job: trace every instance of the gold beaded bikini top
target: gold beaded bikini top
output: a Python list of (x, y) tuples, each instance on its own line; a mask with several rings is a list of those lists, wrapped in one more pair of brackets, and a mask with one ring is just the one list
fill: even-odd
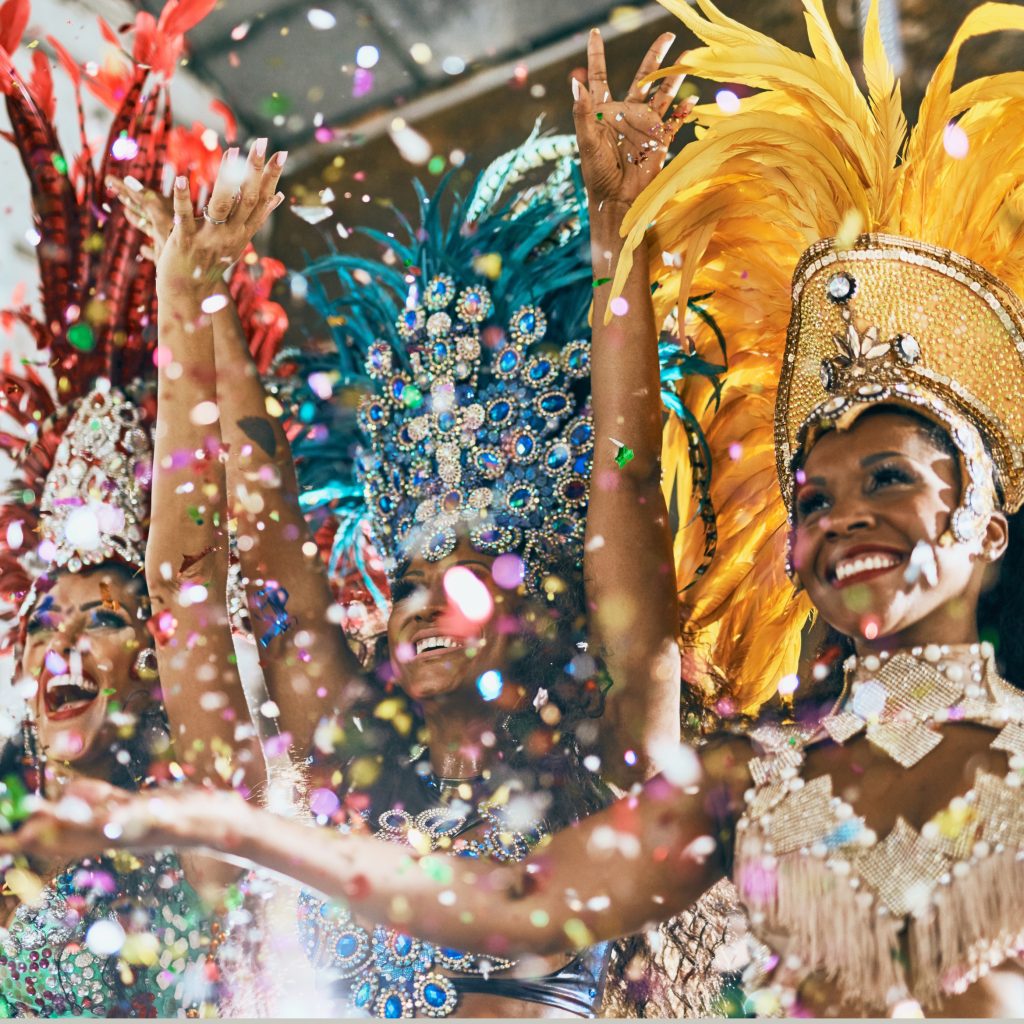
[[(835, 981), (844, 1000), (880, 1013), (907, 999), (932, 1007), (944, 996), (962, 992), (989, 969), (1024, 952), (1024, 805), (1020, 789), (1024, 773), (1024, 694), (997, 674), (990, 644), (949, 647), (936, 645), (848, 661), (844, 692), (831, 713), (814, 726), (766, 725), (749, 733), (759, 754), (749, 763), (754, 785), (745, 795), (746, 809), (737, 824), (735, 880), (755, 927), (780, 954), (780, 970), (798, 981), (817, 971)], [(883, 839), (838, 795), (828, 774), (806, 782), (801, 776), (807, 746), (830, 738), (840, 745), (861, 733), (905, 768), (916, 764), (942, 741), (942, 724), (967, 721), (998, 730), (990, 746), (1009, 755), (1005, 777), (978, 770), (972, 786), (918, 831), (901, 817)]]

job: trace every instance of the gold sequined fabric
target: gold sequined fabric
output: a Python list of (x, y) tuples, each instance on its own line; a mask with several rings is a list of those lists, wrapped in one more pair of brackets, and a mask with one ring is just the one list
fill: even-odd
[[(993, 653), (989, 645), (933, 646), (849, 661), (845, 694), (819, 727), (761, 727), (750, 732), (759, 752), (751, 772), (754, 781), (737, 832), (735, 884), (765, 942), (785, 936), (787, 972), (798, 980), (820, 972), (836, 981), (843, 998), (874, 1013), (888, 1012), (895, 1002), (910, 998), (929, 1008), (1007, 959), (1020, 954), (1024, 917), (1024, 696), (995, 671)], [(1008, 754), (1005, 776), (979, 770), (972, 785), (917, 831), (901, 816), (887, 836), (879, 837), (835, 790), (828, 774), (807, 782), (801, 777), (806, 747), (825, 738), (842, 743), (861, 733), (905, 768), (922, 761), (960, 721), (992, 729), (991, 748)]]

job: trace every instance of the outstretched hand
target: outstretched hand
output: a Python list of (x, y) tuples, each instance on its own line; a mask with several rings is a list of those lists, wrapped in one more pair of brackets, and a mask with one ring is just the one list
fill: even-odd
[(67, 786), (59, 801), (39, 801), (32, 814), (15, 834), (0, 837), (0, 856), (17, 854), (61, 859), (70, 862), (111, 849), (147, 850), (168, 847), (182, 849), (211, 845), (222, 831), (240, 823), (246, 809), (245, 801), (237, 794), (192, 787), (155, 789), (137, 795), (98, 780), (77, 780)]
[(599, 208), (606, 202), (630, 205), (664, 165), (670, 143), (693, 107), (693, 100), (687, 100), (671, 109), (683, 75), (668, 75), (652, 91), (641, 84), (643, 79), (660, 68), (675, 37), (672, 33), (664, 33), (654, 42), (643, 59), (623, 101), (614, 101), (609, 88), (603, 40), (598, 30), (593, 29), (588, 42), (588, 82), (573, 81), (573, 113), (583, 176), (591, 203)]
[(157, 287), (192, 287), (201, 293), (209, 291), (228, 268), (236, 262), (272, 212), (284, 199), (283, 193), (275, 191), (288, 153), (276, 152), (269, 160), (265, 159), (266, 139), (259, 139), (251, 147), (240, 186), (235, 186), (237, 149), (228, 150), (225, 154), (209, 200), (200, 219), (196, 217), (186, 176), (177, 176), (173, 191), (173, 223), (157, 262)]

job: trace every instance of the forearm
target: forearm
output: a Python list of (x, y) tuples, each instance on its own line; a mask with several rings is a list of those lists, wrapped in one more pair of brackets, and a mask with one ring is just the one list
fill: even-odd
[[(658, 770), (653, 751), (678, 743), (680, 673), (676, 642), (678, 619), (671, 527), (660, 483), (662, 416), (656, 330), (644, 248), (639, 249), (621, 297), (625, 306), (604, 322), (613, 277), (623, 243), (619, 233), (624, 207), (606, 203), (604, 208), (591, 210), (592, 245), (596, 286), (591, 361), (596, 446), (587, 527), (585, 570), (593, 636), (613, 678), (603, 726), (605, 766), (615, 781), (626, 785)], [(623, 754), (630, 748), (637, 756), (632, 772), (623, 764)]]
[[(230, 301), (212, 317), (221, 432), (228, 451), (226, 470), (229, 509), (239, 541), (238, 554), (250, 606), (269, 695), (280, 709), (279, 726), (293, 737), (295, 749), (304, 755), (311, 745), (313, 731), (323, 715), (342, 710), (361, 694), (362, 671), (342, 632), (326, 618), (334, 600), (325, 567), (299, 505), (296, 473), (289, 443), (278, 417), (268, 407), (267, 396), (226, 285), (221, 284), (217, 290)], [(275, 639), (267, 636), (268, 625), (258, 620), (257, 601), (269, 582), (286, 591), (289, 628)], [(301, 635), (303, 641), (297, 648), (295, 639)]]
[(346, 904), (362, 918), (399, 927), (423, 939), (447, 946), (498, 955), (549, 954), (566, 951), (633, 932), (685, 908), (722, 875), (710, 835), (713, 831), (696, 795), (685, 796), (663, 779), (655, 779), (637, 800), (622, 801), (578, 826), (559, 832), (548, 845), (518, 865), (503, 865), (440, 853), (421, 858), (408, 849), (367, 836), (347, 836), (278, 819), (248, 807), (232, 825), (224, 814), (198, 824), (184, 824), (176, 809), (176, 829), (215, 837), (211, 843), (218, 852), (255, 862)]
[(266, 774), (248, 723), (248, 710), (232, 657), (233, 648), (226, 604), (228, 560), (223, 466), (220, 459), (220, 437), (216, 425), (212, 330), (194, 288), (163, 285), (158, 296), (158, 327), (161, 358), (158, 374), (158, 419), (154, 442), (154, 474), (151, 524), (147, 545), (146, 568), (163, 696), (179, 761), (189, 767), (196, 781), (210, 780), (222, 786), (244, 781), (252, 786)]

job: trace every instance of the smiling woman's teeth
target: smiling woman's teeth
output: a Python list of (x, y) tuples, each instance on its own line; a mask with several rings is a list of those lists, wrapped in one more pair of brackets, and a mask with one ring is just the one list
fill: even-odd
[(83, 676), (73, 676), (68, 674), (51, 677), (47, 682), (47, 694), (52, 693), (63, 687), (72, 687), (85, 693), (94, 695), (98, 693), (98, 685), (92, 680)]
[(441, 636), (435, 636), (422, 639), (417, 641), (415, 645), (415, 653), (417, 656), (425, 652), (438, 649), (458, 649), (464, 645), (451, 637)]
[(889, 568), (899, 564), (900, 559), (895, 556), (886, 554), (880, 554), (844, 560), (838, 563), (835, 570), (835, 577), (838, 582), (862, 573)]

